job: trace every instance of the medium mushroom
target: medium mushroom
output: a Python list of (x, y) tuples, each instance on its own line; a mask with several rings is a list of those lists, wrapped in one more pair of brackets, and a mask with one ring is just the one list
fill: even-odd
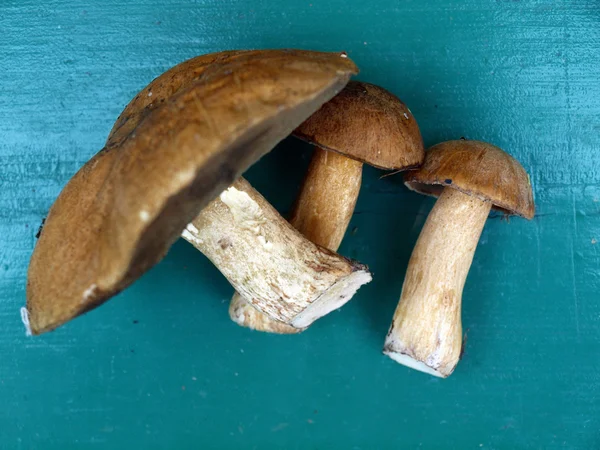
[[(212, 55), (201, 59), (198, 79), (181, 89), (172, 86), (172, 96), (144, 106), (146, 111), (127, 116), (113, 132), (121, 133), (79, 170), (64, 188), (49, 213), (31, 259), (27, 284), (27, 308), (22, 310), (23, 320), (31, 333), (38, 334), (48, 331), (99, 305), (125, 288), (162, 258), (189, 223), (245, 170), (324, 103), (341, 90), (357, 67), (344, 55), (288, 50), (234, 52), (223, 57)], [(314, 257), (304, 262), (323, 272), (331, 272), (316, 280), (311, 304), (329, 292), (348, 292), (348, 284), (354, 288), (371, 278), (364, 267), (311, 244), (304, 252)], [(294, 305), (293, 300), (280, 306), (301, 314), (307, 305)], [(295, 258), (297, 249), (289, 246), (289, 258)], [(289, 225), (281, 218), (282, 225), (275, 228), (285, 230)], [(228, 222), (238, 221), (232, 211)]]
[(384, 353), (401, 364), (440, 377), (447, 377), (453, 372), (460, 358), (463, 341), (461, 318), (461, 297), (466, 278), (483, 228), (492, 207), (506, 214), (515, 214), (531, 220), (534, 215), (534, 202), (529, 177), (519, 162), (499, 148), (485, 142), (458, 140), (437, 144), (426, 153), (425, 163), (420, 169), (408, 172), (405, 176), (405, 184), (412, 190), (438, 198), (424, 225), (410, 258), (399, 303), (385, 342)]
[[(294, 135), (315, 145), (313, 156), (292, 213), (290, 223), (310, 240), (333, 251), (337, 250), (343, 238), (353, 213), (361, 185), (363, 162), (379, 168), (398, 171), (413, 168), (421, 164), (425, 156), (422, 138), (416, 121), (407, 107), (395, 96), (383, 88), (365, 82), (351, 81), (340, 93), (322, 107), (294, 131)], [(255, 309), (236, 293), (231, 301), (229, 311), (231, 319), (240, 325), (263, 331), (279, 333), (295, 333), (302, 330), (274, 321)]]

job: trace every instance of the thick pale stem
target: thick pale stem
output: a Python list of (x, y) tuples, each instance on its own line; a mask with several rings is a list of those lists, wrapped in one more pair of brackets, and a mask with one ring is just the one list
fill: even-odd
[(315, 320), (342, 305), (350, 299), (359, 287), (371, 280), (371, 276), (365, 266), (342, 257), (307, 240), (286, 221), (277, 212), (248, 182), (241, 178), (202, 211), (200, 215), (187, 227), (182, 236), (207, 256), (227, 278), (234, 288), (256, 308), (277, 320), (299, 328), (306, 327)]
[[(333, 152), (315, 148), (308, 170), (291, 215), (290, 224), (311, 241), (332, 251), (336, 251), (341, 243), (353, 213), (360, 190), (362, 175), (362, 163)], [(256, 309), (236, 292), (231, 301), (229, 311), (231, 319), (239, 325), (262, 331), (283, 334), (299, 333), (302, 329), (295, 328), (272, 319)]]
[(446, 377), (451, 374), (459, 361), (462, 347), (461, 300), (464, 284), (484, 225), (492, 204), (450, 188), (445, 188), (428, 217), (413, 251), (406, 273), (401, 297), (385, 342), (384, 353), (401, 364), (440, 377)]

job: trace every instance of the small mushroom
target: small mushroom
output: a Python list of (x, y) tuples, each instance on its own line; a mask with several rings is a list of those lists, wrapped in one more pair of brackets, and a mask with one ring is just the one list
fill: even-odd
[(99, 305), (125, 288), (162, 258), (190, 221), (245, 170), (324, 103), (341, 90), (357, 67), (343, 54), (281, 50), (236, 52), (217, 63), (206, 66), (195, 80), (163, 101), (130, 120), (137, 123), (129, 129), (125, 121), (114, 131), (125, 130), (83, 166), (65, 187), (52, 207), (30, 262), (27, 285), (27, 308), (22, 310), (23, 320), (34, 335), (49, 331), (69, 320)]
[(424, 225), (410, 258), (399, 303), (385, 342), (384, 353), (401, 364), (440, 377), (447, 377), (453, 372), (460, 358), (463, 342), (461, 318), (461, 297), (466, 278), (483, 228), (492, 207), (506, 214), (515, 214), (531, 220), (534, 215), (534, 202), (529, 177), (519, 162), (499, 148), (483, 142), (462, 140), (440, 143), (427, 151), (424, 165), (418, 170), (407, 172), (404, 183), (413, 191), (439, 197)]
[[(425, 155), (422, 138), (416, 121), (407, 107), (395, 96), (383, 88), (365, 82), (351, 81), (340, 93), (322, 107), (294, 131), (294, 135), (316, 145), (311, 162), (291, 216), (290, 223), (310, 240), (335, 252), (342, 240), (353, 213), (361, 185), (363, 162), (380, 168), (399, 171), (416, 167), (422, 163)], [(301, 330), (272, 320), (262, 314), (245, 301), (238, 293), (231, 300), (229, 311), (231, 319), (240, 325), (262, 331), (281, 333), (295, 333)]]

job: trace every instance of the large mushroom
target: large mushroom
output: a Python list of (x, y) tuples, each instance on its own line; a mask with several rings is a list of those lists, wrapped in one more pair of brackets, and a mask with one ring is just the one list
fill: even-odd
[(460, 358), (463, 341), (461, 318), (461, 301), (464, 284), (483, 228), (492, 207), (506, 214), (515, 214), (531, 220), (534, 215), (534, 202), (529, 177), (519, 162), (499, 148), (485, 142), (458, 140), (439, 144), (428, 150), (423, 167), (405, 174), (405, 184), (412, 190), (438, 198), (424, 225), (410, 258), (399, 303), (385, 342), (384, 353), (401, 364), (440, 377), (447, 377), (453, 372)]
[[(322, 107), (294, 131), (294, 135), (315, 145), (313, 156), (290, 218), (290, 223), (310, 240), (333, 251), (337, 250), (343, 238), (353, 213), (361, 186), (363, 163), (384, 169), (400, 171), (414, 168), (422, 163), (425, 155), (422, 138), (416, 121), (405, 104), (387, 90), (372, 84), (351, 80), (340, 93)], [(231, 319), (240, 325), (262, 331), (281, 333), (295, 333), (302, 330), (275, 321), (254, 308), (252, 299), (248, 302), (236, 292), (231, 301), (229, 311)]]
[[(97, 306), (125, 288), (162, 258), (170, 247), (202, 209), (236, 180), (239, 175), (325, 102), (338, 93), (356, 71), (354, 64), (343, 54), (282, 50), (210, 54), (196, 59), (197, 78), (184, 86), (164, 78), (153, 85), (165, 94), (149, 103), (141, 97), (134, 101), (139, 105), (120, 118), (106, 147), (93, 157), (67, 184), (52, 207), (30, 262), (27, 286), (27, 308), (22, 310), (23, 319), (32, 334), (48, 331)], [(292, 244), (287, 250), (289, 259), (307, 255), (306, 265), (313, 265), (314, 281), (303, 280), (297, 286), (309, 288), (311, 298), (296, 305), (294, 297), (282, 299), (278, 306), (289, 313), (276, 315), (278, 319), (290, 320), (330, 293), (345, 295), (371, 278), (364, 267), (302, 240), (302, 251)], [(298, 233), (281, 220), (274, 228), (295, 237)], [(288, 280), (274, 278), (272, 289), (280, 294), (280, 284)], [(227, 224), (238, 223), (234, 213), (230, 211)], [(252, 199), (251, 187), (239, 190)], [(253, 241), (260, 243), (259, 233), (253, 233)], [(146, 97), (154, 96), (151, 89)]]

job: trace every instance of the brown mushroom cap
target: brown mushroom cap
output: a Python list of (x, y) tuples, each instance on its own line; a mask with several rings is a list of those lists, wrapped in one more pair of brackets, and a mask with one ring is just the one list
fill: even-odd
[(508, 214), (515, 214), (529, 219), (533, 218), (535, 211), (532, 188), (527, 173), (518, 161), (496, 146), (483, 142), (467, 140), (456, 140), (438, 144), (427, 150), (425, 161), (421, 168), (407, 172), (404, 178), (406, 186), (413, 190), (423, 194), (437, 196), (441, 193), (444, 187), (450, 187), (483, 200), (491, 201), (496, 209)]
[[(30, 262), (27, 285), (27, 310), (32, 334), (44, 333), (99, 305), (126, 287), (161, 259), (186, 226), (202, 208), (325, 102), (340, 91), (357, 68), (345, 55), (291, 50), (235, 52), (204, 68), (195, 81), (134, 119), (137, 123), (93, 157), (66, 185), (50, 211)], [(152, 83), (170, 83), (159, 78)]]
[(232, 50), (198, 56), (178, 64), (160, 75), (151, 82), (128, 103), (115, 122), (108, 138), (106, 145), (115, 144), (127, 137), (150, 111), (159, 107), (168, 99), (184, 88), (189, 87), (192, 82), (199, 80), (208, 66), (224, 64), (238, 56), (246, 58), (260, 51), (238, 50)]
[(399, 170), (413, 168), (421, 164), (424, 158), (424, 145), (417, 123), (407, 106), (395, 96), (381, 87), (363, 82), (351, 81), (338, 95), (324, 105), (314, 114), (294, 131), (294, 135), (321, 148), (340, 153), (348, 157), (382, 169)]

